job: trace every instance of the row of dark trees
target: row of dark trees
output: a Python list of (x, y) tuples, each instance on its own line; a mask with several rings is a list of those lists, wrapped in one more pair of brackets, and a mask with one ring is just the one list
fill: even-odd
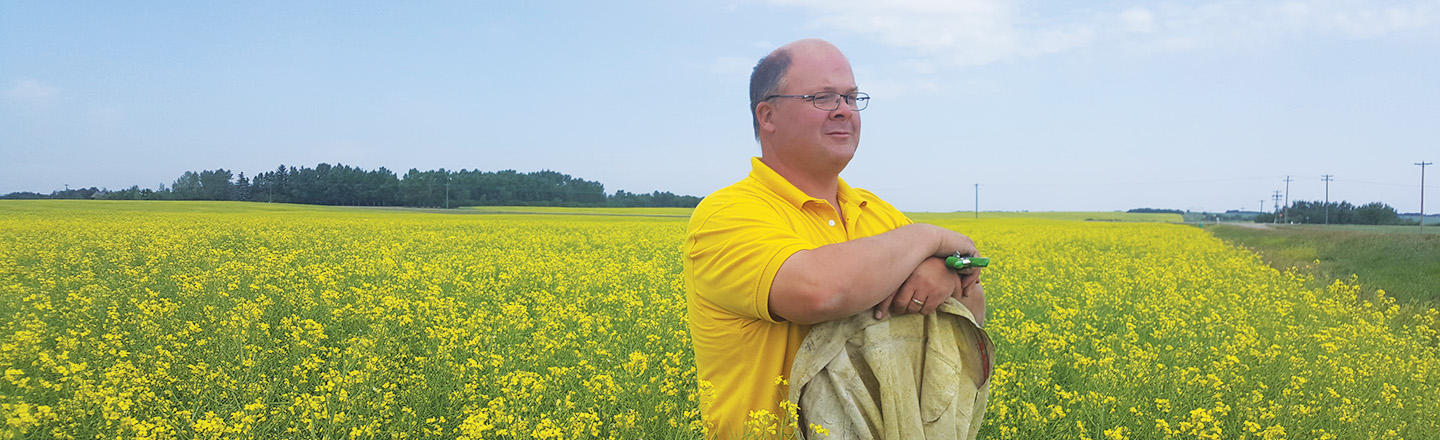
[(1146, 208), (1137, 208), (1128, 210), (1127, 213), (1167, 213), (1171, 214), (1184, 215), (1186, 211), (1182, 211), (1177, 209), (1168, 209)]
[(649, 207), (695, 207), (701, 198), (656, 191), (645, 195), (620, 190), (608, 196), (601, 183), (577, 178), (553, 171), (522, 173), (512, 170), (493, 172), (474, 170), (449, 171), (444, 169), (427, 171), (411, 169), (402, 177), (383, 167), (369, 171), (341, 164), (333, 165), (322, 163), (313, 168), (285, 166), (247, 178), (243, 172), (237, 176), (228, 170), (185, 171), (168, 189), (163, 184), (156, 190), (135, 186), (117, 191), (95, 188), (69, 189), (46, 195), (28, 192), (12, 193), (0, 198), (27, 199), (186, 200), (248, 201), (353, 206), (457, 207), (464, 206), (585, 206)]
[(1255, 221), (1261, 223), (1269, 223), (1278, 221), (1282, 223), (1391, 225), (1414, 223), (1408, 220), (1401, 219), (1395, 209), (1387, 204), (1379, 202), (1372, 202), (1358, 207), (1344, 201), (1327, 203), (1319, 201), (1297, 201), (1277, 213), (1263, 213), (1255, 217)]

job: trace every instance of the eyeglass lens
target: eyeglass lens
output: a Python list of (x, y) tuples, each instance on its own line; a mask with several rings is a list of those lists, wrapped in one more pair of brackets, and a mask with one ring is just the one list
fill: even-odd
[(823, 92), (815, 95), (812, 101), (815, 107), (821, 110), (830, 111), (837, 109), (842, 101), (852, 109), (857, 111), (862, 110), (867, 106), (869, 97), (864, 93), (859, 93), (851, 95), (843, 95), (832, 92)]

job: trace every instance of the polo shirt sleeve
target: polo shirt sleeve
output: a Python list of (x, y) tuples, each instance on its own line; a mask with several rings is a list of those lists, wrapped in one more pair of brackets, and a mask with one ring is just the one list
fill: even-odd
[(688, 260), (687, 277), (693, 291), (699, 298), (733, 315), (772, 322), (779, 321), (769, 313), (768, 298), (772, 283), (781, 265), (794, 253), (819, 246), (803, 239), (789, 228), (789, 221), (773, 207), (761, 201), (739, 201), (729, 203), (692, 220), (686, 243), (685, 256)]

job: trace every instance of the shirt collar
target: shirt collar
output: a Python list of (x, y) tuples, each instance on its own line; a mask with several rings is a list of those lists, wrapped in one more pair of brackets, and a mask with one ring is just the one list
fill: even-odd
[[(750, 176), (763, 186), (773, 191), (798, 209), (802, 208), (805, 203), (813, 201), (824, 201), (824, 199), (812, 197), (799, 189), (764, 163), (759, 157), (752, 157), (752, 169)], [(852, 204), (859, 207), (864, 207), (869, 201), (841, 178), (838, 181), (837, 201), (843, 205)]]

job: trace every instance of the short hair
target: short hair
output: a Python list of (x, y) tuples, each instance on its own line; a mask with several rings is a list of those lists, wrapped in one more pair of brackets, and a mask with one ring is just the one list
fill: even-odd
[(759, 125), (757, 117), (756, 108), (760, 102), (764, 101), (766, 97), (778, 93), (792, 60), (789, 50), (783, 48), (775, 51), (760, 60), (755, 67), (750, 78), (750, 112), (756, 140), (759, 141)]

